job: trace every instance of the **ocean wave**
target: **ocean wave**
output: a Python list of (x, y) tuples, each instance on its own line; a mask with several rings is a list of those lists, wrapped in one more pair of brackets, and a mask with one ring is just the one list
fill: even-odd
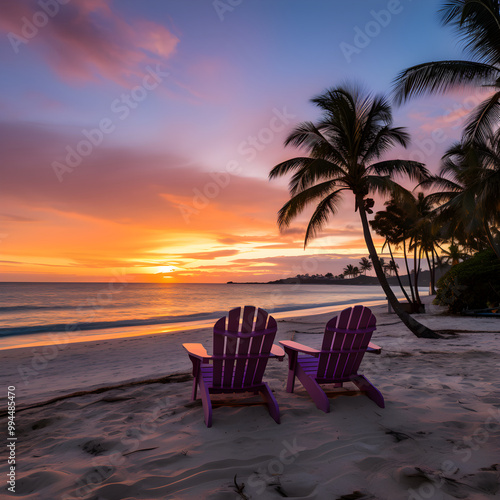
[[(187, 323), (202, 320), (215, 320), (227, 314), (227, 310), (223, 311), (219, 311), (198, 313), (186, 315), (166, 316), (108, 321), (80, 322), (73, 322), (49, 324), (5, 327), (0, 327), (0, 338), (10, 336), (31, 334), (59, 332), (69, 332), (73, 333), (79, 331), (98, 330), (139, 326), (144, 326), (168, 324), (173, 323)], [(330, 302), (311, 304), (291, 304), (265, 309), (271, 314), (279, 312), (285, 312), (308, 309), (332, 306), (345, 305), (360, 301), (357, 299), (349, 299), (349, 300)], [(366, 301), (377, 299), (379, 297), (365, 297)]]
[(35, 334), (39, 333), (60, 332), (64, 331), (73, 333), (78, 331), (97, 330), (115, 328), (120, 328), (138, 326), (145, 326), (194, 321), (206, 319), (217, 319), (221, 313), (199, 313), (195, 314), (182, 316), (170, 316), (136, 319), (132, 319), (109, 321), (81, 322), (73, 322), (52, 324), (9, 327), (0, 328), (0, 337), (16, 335)]
[[(94, 304), (80, 304), (78, 305), (53, 305), (49, 306), (27, 305), (22, 305), (0, 306), (0, 314), (5, 313), (15, 312), (22, 311), (49, 311), (74, 310), (95, 309), (96, 305)], [(107, 304), (101, 305), (100, 303), (99, 308), (114, 307), (119, 307), (112, 304)]]

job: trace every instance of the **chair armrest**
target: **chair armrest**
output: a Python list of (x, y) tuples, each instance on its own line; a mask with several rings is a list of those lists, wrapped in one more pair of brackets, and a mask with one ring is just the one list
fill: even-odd
[(315, 356), (318, 356), (321, 351), (317, 350), (296, 342), (294, 341), (279, 341), (280, 344), (286, 348), (284, 349), (290, 349), (294, 351), (300, 352), (308, 354)]
[(367, 353), (369, 353), (380, 354), (382, 349), (381, 347), (371, 342), (370, 342), (367, 349)]
[(182, 345), (189, 355), (199, 359), (203, 362), (209, 360), (212, 356), (209, 355), (203, 345), (199, 343), (184, 343)]
[(285, 352), (280, 346), (273, 344), (271, 348), (271, 354), (276, 357), (277, 357), (279, 361), (283, 361), (285, 356)]

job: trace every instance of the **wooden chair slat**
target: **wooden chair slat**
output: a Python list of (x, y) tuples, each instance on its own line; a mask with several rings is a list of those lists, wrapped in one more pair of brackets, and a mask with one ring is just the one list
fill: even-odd
[(227, 331), (234, 332), (238, 332), (239, 330), (241, 312), (241, 308), (236, 308), (231, 310), (228, 314), (228, 318)]
[(254, 323), (255, 311), (255, 307), (251, 306), (245, 306), (243, 312), (241, 328), (241, 333), (248, 333), (254, 331)]
[(267, 312), (264, 310), (259, 308), (257, 312), (257, 314), (255, 322), (255, 327), (254, 331), (261, 331), (266, 329), (267, 325), (267, 321), (269, 316)]

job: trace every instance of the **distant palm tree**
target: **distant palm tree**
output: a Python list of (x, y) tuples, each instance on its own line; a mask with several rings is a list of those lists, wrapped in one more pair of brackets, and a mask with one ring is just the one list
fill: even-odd
[(409, 250), (413, 250), (414, 254), (414, 274), (415, 280), (414, 284), (416, 299), (419, 307), (421, 304), (418, 288), (418, 281), (421, 270), (420, 266), (422, 258), (426, 256), (431, 276), (432, 288), (434, 293), (434, 272), (430, 261), (429, 254), (435, 252), (435, 248), (438, 240), (437, 227), (434, 222), (435, 214), (433, 211), (433, 205), (431, 197), (425, 197), (423, 192), (419, 192), (416, 197), (407, 200), (406, 209), (412, 213), (413, 221), (412, 220), (413, 227), (410, 233), (411, 238), (409, 248)]
[(366, 277), (367, 272), (372, 270), (373, 265), (369, 259), (370, 258), (362, 257), (360, 261), (359, 262), (360, 268), (361, 270), (364, 274)]
[(500, 114), (500, 15), (499, 0), (445, 0), (441, 9), (443, 25), (452, 25), (465, 43), (466, 48), (473, 59), (469, 61), (459, 60), (435, 61), (416, 65), (401, 72), (395, 80), (395, 99), (400, 103), (413, 96), (428, 93), (442, 93), (452, 89), (468, 86), (488, 88), (492, 90), (492, 94), (476, 107), (471, 114), (466, 125), (465, 136), (467, 140), (484, 139), (491, 129), (497, 127)]
[(422, 181), (429, 176), (427, 169), (420, 163), (408, 160), (395, 160), (376, 161), (396, 144), (406, 147), (410, 138), (403, 128), (392, 127), (392, 115), (391, 108), (386, 98), (363, 93), (359, 88), (347, 86), (329, 89), (311, 101), (323, 111), (323, 118), (316, 124), (305, 122), (298, 125), (286, 139), (285, 144), (305, 149), (310, 156), (292, 158), (277, 165), (270, 172), (271, 179), (293, 173), (289, 187), (291, 198), (279, 211), (278, 222), (280, 228), (287, 227), (310, 203), (318, 203), (308, 225), (305, 236), (305, 244), (321, 230), (332, 215), (336, 215), (343, 193), (349, 190), (354, 196), (354, 208), (360, 215), (365, 240), (377, 277), (392, 307), (407, 327), (418, 337), (437, 338), (437, 334), (417, 321), (402, 309), (387, 280), (379, 261), (369, 228), (368, 217), (375, 201), (367, 196), (373, 193), (403, 195), (408, 193), (393, 178), (404, 173), (412, 180)]
[(410, 290), (412, 298), (410, 298), (397, 274), (398, 282), (402, 292), (407, 300), (411, 304), (416, 304), (415, 294), (411, 280), (406, 249), (406, 240), (412, 228), (412, 222), (405, 211), (401, 206), (400, 200), (396, 200), (393, 196), (389, 201), (385, 202), (386, 209), (376, 212), (374, 219), (369, 222), (375, 232), (385, 238), (384, 248), (386, 244), (393, 259), (392, 244), (397, 248), (402, 246), (404, 254), (404, 258), (408, 277)]
[[(390, 271), (395, 273), (401, 288), (406, 298), (412, 305), (413, 310), (418, 312), (422, 306), (418, 291), (419, 268), (422, 258), (426, 258), (430, 270), (432, 290), (434, 290), (435, 275), (433, 263), (436, 253), (436, 246), (439, 239), (437, 227), (434, 223), (435, 216), (432, 201), (429, 197), (425, 197), (423, 193), (418, 193), (416, 197), (412, 195), (403, 199), (392, 198), (385, 204), (386, 210), (378, 211), (370, 224), (377, 233), (385, 238), (392, 260), (394, 259), (391, 245), (403, 249), (404, 261), (408, 277), (408, 283), (411, 295), (411, 301), (399, 278), (397, 268), (391, 267)], [(410, 273), (407, 250), (413, 252), (413, 262), (414, 274)], [(411, 283), (413, 275), (415, 282)]]
[(391, 260), (388, 265), (388, 271), (390, 275), (394, 272), (395, 275), (398, 269), (399, 269), (399, 265), (393, 260)]
[(384, 263), (382, 267), (383, 267), (384, 273), (386, 276), (390, 276), (391, 267), (390, 262), (388, 263)]
[(449, 265), (454, 266), (460, 263), (460, 261), (466, 260), (470, 256), (463, 252), (458, 245), (451, 243), (448, 250), (443, 250), (442, 259), (444, 263)]
[(351, 264), (349, 264), (344, 268), (343, 273), (345, 276), (349, 276), (354, 277), (355, 275), (355, 269), (353, 265)]

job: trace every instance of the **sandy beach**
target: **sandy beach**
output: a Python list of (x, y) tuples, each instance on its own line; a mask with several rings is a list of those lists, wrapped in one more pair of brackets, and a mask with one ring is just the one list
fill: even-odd
[[(34, 500), (63, 499), (113, 500), (132, 499), (276, 499), (285, 497), (311, 499), (471, 499), (500, 498), (500, 474), (500, 322), (495, 318), (451, 317), (432, 305), (418, 320), (442, 333), (443, 340), (416, 339), (384, 305), (373, 308), (379, 325), (372, 340), (382, 347), (382, 355), (366, 355), (361, 370), (385, 396), (386, 408), (382, 410), (364, 395), (355, 395), (347, 385), (340, 395), (331, 394), (330, 414), (319, 411), (299, 382), (293, 395), (286, 392), (287, 362), (269, 361), (265, 378), (275, 393), (281, 412), (281, 425), (275, 423), (258, 396), (231, 397), (231, 404), (214, 405), (213, 428), (204, 425), (201, 401), (191, 402), (191, 365), (181, 342), (201, 342), (211, 350), (211, 329), (54, 346), (3, 350), (0, 371), (4, 402), (8, 386), (15, 386), (16, 402), (15, 481), (13, 497)], [(290, 339), (315, 347), (319, 345), (325, 324), (330, 314), (279, 319), (277, 340)], [(4, 488), (9, 487), (6, 458), (1, 465)], [(0, 426), (7, 429), (7, 416), (3, 410)]]

